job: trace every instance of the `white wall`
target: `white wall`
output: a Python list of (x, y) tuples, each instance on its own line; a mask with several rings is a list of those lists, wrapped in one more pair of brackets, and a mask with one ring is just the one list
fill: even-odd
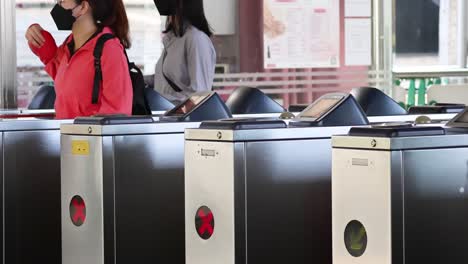
[[(207, 18), (214, 30), (216, 35), (234, 35), (236, 32), (236, 20), (238, 12), (238, 0), (204, 0), (205, 11)], [(257, 1), (253, 0), (251, 1)]]

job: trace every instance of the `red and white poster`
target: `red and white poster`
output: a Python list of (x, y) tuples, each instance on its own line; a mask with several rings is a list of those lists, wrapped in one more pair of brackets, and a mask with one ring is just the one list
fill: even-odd
[(264, 65), (266, 69), (283, 68), (319, 68), (340, 67), (340, 9), (339, 0), (264, 0)]

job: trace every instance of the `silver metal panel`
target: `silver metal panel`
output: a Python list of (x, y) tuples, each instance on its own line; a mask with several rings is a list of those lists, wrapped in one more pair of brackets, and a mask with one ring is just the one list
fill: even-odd
[[(176, 264), (185, 263), (185, 231), (184, 224), (185, 220), (184, 191), (184, 142), (182, 133), (176, 134), (136, 135), (112, 136), (114, 143), (114, 161), (110, 166), (114, 166), (115, 184), (115, 247), (117, 263), (171, 263)], [(108, 176), (106, 171), (104, 177)], [(106, 239), (106, 243), (111, 244)]]
[[(391, 152), (342, 149), (333, 149), (332, 176), (332, 218), (333, 240), (333, 264), (347, 264), (351, 263), (358, 264), (392, 264), (392, 235), (391, 186)], [(353, 257), (346, 248), (344, 239), (345, 229), (352, 220), (357, 220), (363, 224), (367, 232), (367, 249), (361, 257)], [(364, 162), (357, 164), (357, 160)]]
[(11, 115), (9, 114), (13, 115), (13, 114), (17, 115), (21, 114), (21, 110), (19, 109), (0, 109), (0, 115)]
[[(464, 193), (464, 189), (468, 190), (468, 150), (465, 148), (445, 148), (443, 149), (417, 150), (404, 151), (404, 173), (412, 176), (411, 179), (406, 179), (408, 186), (412, 186), (409, 195), (427, 198), (427, 199), (436, 198), (450, 199), (458, 197)], [(447, 181), (447, 177), (452, 180)], [(438, 162), (430, 162), (434, 160)]]
[[(230, 143), (208, 142), (198, 142), (186, 141), (185, 146), (185, 219), (186, 241), (186, 264), (198, 264), (202, 263), (209, 264), (235, 264), (235, 236), (234, 171), (234, 148), (235, 144)], [(203, 240), (197, 233), (195, 226), (195, 217), (197, 210), (202, 206), (207, 206), (213, 211), (215, 225), (213, 236), (207, 240)], [(215, 156), (205, 156), (201, 154), (201, 149), (214, 150), (216, 154)]]
[(466, 246), (468, 242), (468, 213), (466, 209), (468, 205), (467, 193), (468, 189), (468, 148), (449, 148), (422, 150), (412, 150), (404, 151), (402, 158), (403, 169), (402, 173), (394, 172), (391, 177), (398, 177), (404, 180), (404, 217), (404, 238), (405, 262), (397, 263), (464, 263), (467, 258)]
[(23, 114), (51, 114), (55, 114), (55, 110), (53, 109), (45, 109), (35, 110), (23, 109), (19, 109), (20, 113)]
[(124, 135), (147, 134), (156, 134), (179, 133), (183, 133), (186, 128), (195, 128), (199, 127), (200, 123), (198, 122), (176, 122), (172, 123), (159, 123), (141, 124), (119, 125), (83, 125), (67, 124), (61, 126), (61, 134), (78, 135), (108, 136), (115, 135)]
[(393, 150), (418, 149), (428, 148), (455, 147), (464, 147), (468, 146), (468, 134), (459, 134), (455, 135), (432, 136), (414, 137), (392, 138), (362, 137), (338, 136), (333, 136), (332, 142), (333, 148), (349, 148), (360, 149)]
[(72, 123), (72, 120), (60, 120), (38, 119), (5, 119), (0, 121), (0, 131), (24, 131), (47, 130), (59, 130), (62, 124), (68, 124)]
[(24, 109), (0, 109), (0, 116), (5, 115), (19, 115), (17, 116), (24, 115), (41, 115), (45, 114), (49, 115), (55, 114), (55, 110), (51, 109), (34, 110)]
[[(331, 144), (329, 139), (313, 139), (274, 141), (250, 142), (245, 143), (246, 191), (245, 197), (247, 222), (246, 226), (247, 238), (247, 261), (240, 260), (236, 263), (331, 263)], [(236, 173), (234, 177), (239, 177), (242, 173)], [(243, 230), (236, 229), (236, 234)]]
[(199, 129), (187, 129), (185, 133), (185, 138), (188, 140), (224, 141), (224, 142), (243, 141), (279, 140), (290, 139), (319, 138), (329, 138), (333, 135), (339, 135), (348, 134), (350, 127), (314, 127), (312, 128), (296, 128), (274, 129), (241, 130), (221, 130)]
[(16, 15), (15, 17), (16, 9), (15, 0), (1, 0), (0, 3), (0, 108), (17, 108), (17, 97), (16, 99), (17, 91), (16, 54)]
[(348, 136), (342, 135), (344, 136), (332, 136), (332, 146), (335, 148), (349, 148), (364, 149), (387, 150), (391, 149), (391, 138), (363, 137), (354, 137)]
[(4, 208), (5, 246), (5, 263), (45, 263), (56, 264), (61, 263), (60, 206), (60, 131), (56, 130), (34, 131), (14, 131), (4, 132), (4, 147), (2, 152)]
[[(62, 182), (61, 186), (62, 216), (62, 264), (77, 264), (88, 263), (99, 264), (104, 262), (104, 233), (103, 198), (103, 158), (102, 147), (103, 142), (101, 137), (90, 137), (61, 135), (61, 160)], [(71, 199), (76, 195), (81, 196), (85, 202), (87, 215), (85, 223), (79, 227), (75, 226), (71, 221), (69, 207)], [(74, 155), (72, 152), (72, 143), (74, 140), (85, 141), (89, 143), (89, 155)]]

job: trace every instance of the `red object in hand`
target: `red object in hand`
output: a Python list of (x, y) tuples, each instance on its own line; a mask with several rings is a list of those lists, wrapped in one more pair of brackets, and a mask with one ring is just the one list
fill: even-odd
[(28, 43), (30, 48), (34, 54), (36, 54), (41, 60), (44, 64), (46, 64), (55, 57), (58, 48), (57, 47), (55, 40), (52, 36), (48, 31), (43, 30), (42, 32), (41, 32), (45, 40), (44, 44), (40, 47), (37, 47), (30, 42)]

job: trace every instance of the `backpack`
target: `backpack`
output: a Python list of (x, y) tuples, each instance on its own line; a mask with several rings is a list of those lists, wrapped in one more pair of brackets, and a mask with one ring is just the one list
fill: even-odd
[[(129, 70), (133, 91), (133, 96), (132, 115), (151, 115), (151, 110), (149, 106), (148, 101), (145, 94), (146, 85), (144, 79), (143, 73), (141, 71), (134, 63), (129, 61), (128, 56), (124, 48), (124, 53), (127, 59)], [(100, 89), (103, 78), (101, 63), (101, 59), (105, 43), (110, 40), (116, 37), (111, 34), (103, 34), (98, 38), (94, 51), (94, 59), (95, 73), (93, 89), (92, 94), (92, 104), (97, 104), (99, 96)]]

